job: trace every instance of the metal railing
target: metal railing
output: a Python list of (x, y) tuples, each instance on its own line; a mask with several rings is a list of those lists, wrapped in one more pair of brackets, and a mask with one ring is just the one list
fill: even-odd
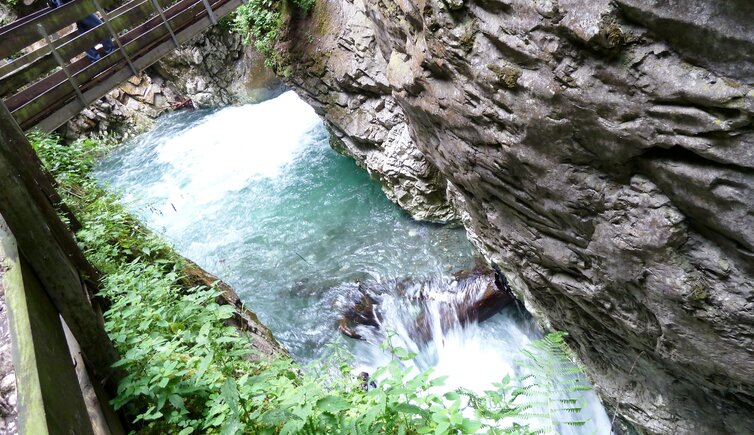
[[(22, 129), (27, 130), (35, 127), (45, 131), (52, 131), (131, 76), (143, 70), (241, 5), (242, 0), (131, 0), (121, 4), (116, 0), (76, 0), (57, 8), (44, 10), (0, 28), (0, 56), (6, 63), (0, 67), (0, 97)], [(82, 53), (105, 40), (110, 40), (118, 48), (110, 53), (102, 52), (99, 61), (92, 62)], [(93, 13), (99, 13), (104, 23), (80, 35), (75, 28), (75, 22)]]

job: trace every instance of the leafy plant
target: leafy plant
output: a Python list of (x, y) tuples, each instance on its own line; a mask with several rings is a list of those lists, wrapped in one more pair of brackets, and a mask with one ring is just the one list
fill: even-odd
[[(276, 51), (275, 47), (283, 21), (282, 7), (286, 0), (249, 0), (248, 3), (242, 5), (236, 9), (231, 28), (242, 35), (244, 43), (248, 45), (253, 43), (256, 49), (264, 56), (266, 65), (274, 70), (278, 69), (281, 63), (280, 56)], [(306, 14), (313, 7), (315, 0), (289, 0), (295, 8)]]
[(385, 346), (396, 358), (366, 379), (355, 374), (343, 352), (334, 352), (329, 360), (304, 368), (288, 358), (263, 359), (252, 352), (249, 338), (224, 323), (233, 313), (233, 307), (217, 305), (218, 289), (203, 287), (186, 287), (182, 282), (182, 262), (169, 246), (139, 224), (113, 194), (105, 192), (89, 174), (98, 157), (108, 149), (89, 139), (64, 146), (57, 138), (34, 133), (29, 136), (39, 156), (58, 181), (62, 196), (83, 225), (77, 236), (88, 258), (103, 272), (102, 293), (112, 304), (105, 314), (107, 331), (123, 358), (116, 364), (128, 374), (121, 382), (113, 404), (131, 418), (137, 433), (307, 434), (338, 433), (358, 434), (391, 433), (405, 434), (488, 433), (529, 434), (534, 430), (514, 419), (550, 418), (553, 422), (542, 431), (554, 430), (559, 424), (579, 424), (563, 420), (560, 411), (572, 412), (578, 409), (578, 402), (562, 398), (561, 392), (576, 393), (587, 387), (579, 382), (562, 381), (564, 376), (578, 377), (581, 369), (569, 364), (571, 356), (561, 334), (550, 335), (525, 350), (528, 375), (520, 381), (507, 376), (490, 391), (479, 394), (465, 390), (442, 392), (443, 379), (428, 371), (416, 374), (404, 362), (416, 356), (386, 341)]
[(516, 403), (521, 417), (527, 419), (536, 419), (543, 423), (542, 433), (557, 433), (558, 426), (583, 426), (587, 421), (572, 418), (583, 408), (583, 394), (591, 389), (580, 366), (575, 363), (576, 359), (564, 340), (566, 332), (555, 332), (533, 342), (521, 351), (526, 357), (520, 364), (528, 373), (519, 379), (522, 386), (513, 391), (517, 398)]

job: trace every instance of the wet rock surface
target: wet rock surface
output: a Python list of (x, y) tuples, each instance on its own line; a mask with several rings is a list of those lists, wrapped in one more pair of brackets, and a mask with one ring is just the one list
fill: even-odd
[(17, 408), (17, 399), (15, 375), (12, 359), (12, 354), (10, 334), (7, 309), (5, 303), (5, 294), (2, 282), (4, 271), (0, 264), (0, 434), (6, 434), (10, 435), (18, 433), (17, 420), (18, 413)]
[(191, 99), (197, 107), (218, 107), (236, 104), (259, 102), (281, 94), (286, 88), (270, 70), (265, 67), (263, 57), (254, 49), (243, 45), (241, 35), (220, 27), (213, 27), (172, 52), (155, 65), (155, 69), (158, 75), (165, 79), (187, 98)]
[[(387, 197), (402, 207), (416, 219), (443, 222), (457, 221), (456, 212), (445, 196), (446, 182), (437, 169), (416, 146), (403, 110), (392, 95), (392, 90), (386, 74), (387, 62), (378, 48), (375, 32), (361, 2), (322, 2), (314, 9), (307, 25), (317, 27), (311, 30), (297, 22), (289, 23), (289, 38), (279, 44), (290, 56), (288, 85), (295, 89), (323, 118), (332, 135), (332, 144), (335, 149), (351, 156), (374, 177), (379, 180)], [(303, 52), (312, 52), (311, 57)]]
[[(403, 186), (406, 198), (423, 198), (427, 188), (460, 217), (473, 241), (493, 264), (499, 266), (529, 309), (547, 327), (568, 331), (602, 399), (640, 430), (652, 433), (754, 433), (754, 214), (754, 59), (754, 4), (747, 0), (670, 2), (666, 0), (478, 0), (474, 1), (320, 0), (309, 17), (293, 17), (279, 48), (289, 51), (290, 84), (324, 116), (341, 147), (386, 184)], [(412, 155), (412, 161), (426, 161), (427, 172), (407, 170), (405, 165), (369, 166), (368, 160), (393, 161), (387, 155)], [(391, 130), (394, 137), (403, 137), (399, 152), (387, 152)]]
[(188, 108), (209, 108), (258, 102), (275, 97), (286, 90), (285, 86), (264, 64), (263, 58), (253, 47), (243, 46), (240, 35), (219, 27), (214, 27), (197, 36), (143, 72), (133, 77), (84, 110), (60, 129), (59, 133), (70, 140), (85, 136), (99, 136), (106, 135), (118, 141), (123, 141), (152, 127), (156, 118), (166, 111)]
[[(370, 337), (383, 337), (385, 331), (381, 331), (384, 309), (381, 305), (384, 297), (393, 296), (403, 301), (409, 301), (417, 305), (418, 311), (413, 319), (409, 334), (415, 343), (428, 343), (432, 338), (432, 328), (427, 311), (430, 304), (439, 309), (440, 319), (440, 327), (444, 333), (455, 327), (462, 327), (471, 322), (483, 322), (496, 314), (505, 307), (515, 302), (515, 298), (502, 277), (496, 275), (494, 271), (484, 266), (478, 266), (472, 269), (463, 270), (454, 274), (452, 279), (445, 282), (436, 280), (425, 280), (408, 278), (367, 283), (359, 282), (340, 286), (346, 288), (346, 297), (338, 303), (341, 314), (338, 327), (341, 333), (348, 337), (366, 341)], [(372, 329), (366, 335), (366, 329)], [(376, 345), (382, 341), (378, 338)]]

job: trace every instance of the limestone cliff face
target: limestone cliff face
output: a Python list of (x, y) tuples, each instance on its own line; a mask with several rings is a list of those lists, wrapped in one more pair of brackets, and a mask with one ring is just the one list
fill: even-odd
[[(754, 3), (748, 0), (465, 0), (318, 0), (311, 15), (291, 17), (279, 48), (287, 53), (290, 84), (322, 114), (343, 148), (384, 181), (402, 206), (430, 204), (447, 216), (459, 213), (471, 238), (489, 259), (502, 268), (519, 295), (544, 324), (567, 331), (603, 399), (638, 428), (651, 433), (754, 433), (754, 106)], [(420, 208), (419, 216), (433, 214)]]
[(197, 107), (216, 107), (262, 101), (282, 93), (284, 87), (271, 70), (265, 68), (263, 58), (254, 48), (243, 45), (241, 36), (222, 27), (215, 26), (187, 43), (179, 49), (172, 52), (155, 65), (156, 73), (178, 89), (180, 93), (191, 99)]

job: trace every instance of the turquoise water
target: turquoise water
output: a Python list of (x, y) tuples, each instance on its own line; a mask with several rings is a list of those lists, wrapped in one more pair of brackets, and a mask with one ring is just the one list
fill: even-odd
[(473, 265), (473, 250), (462, 229), (416, 222), (384, 197), (379, 185), (352, 161), (329, 148), (327, 132), (315, 113), (292, 92), (264, 103), (213, 111), (180, 112), (163, 117), (153, 131), (143, 135), (103, 162), (95, 172), (99, 180), (120, 191), (146, 224), (174, 244), (178, 251), (231, 284), (276, 336), (300, 361), (322, 356), (323, 345), (337, 336), (336, 295), (327, 289), (348, 281), (435, 274), (461, 269)]

